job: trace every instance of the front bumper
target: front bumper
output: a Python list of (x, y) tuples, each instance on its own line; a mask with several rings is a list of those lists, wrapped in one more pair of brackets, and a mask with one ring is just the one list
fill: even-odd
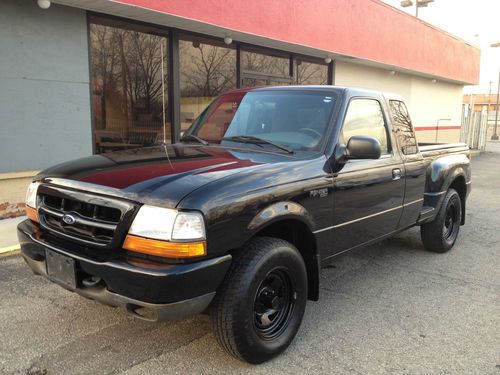
[[(38, 225), (26, 220), (18, 225), (18, 236), (21, 247), (21, 253), (25, 261), (35, 273), (41, 275), (71, 291), (104, 304), (125, 309), (129, 313), (141, 319), (156, 321), (176, 319), (201, 312), (207, 308), (215, 295), (216, 290), (224, 278), (231, 262), (231, 255), (191, 263), (174, 265), (157, 263), (152, 267), (132, 265), (123, 258), (118, 257), (103, 259), (97, 255), (92, 257), (92, 252), (77, 245), (49, 239), (47, 235), (39, 229)], [(52, 279), (47, 273), (45, 256), (46, 249), (71, 258), (75, 261), (76, 277), (76, 289)], [(100, 281), (96, 283), (85, 282), (91, 279)]]

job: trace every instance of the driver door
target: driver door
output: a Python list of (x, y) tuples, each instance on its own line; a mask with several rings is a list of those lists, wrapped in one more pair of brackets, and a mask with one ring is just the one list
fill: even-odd
[(374, 99), (355, 98), (350, 101), (346, 114), (340, 136), (339, 142), (346, 144), (352, 135), (362, 135), (374, 137), (380, 141), (382, 152), (380, 158), (375, 160), (349, 160), (334, 178), (334, 238), (333, 245), (335, 254), (384, 236), (396, 230), (401, 214), (404, 195), (403, 166), (402, 161), (398, 153), (393, 150), (389, 129), (379, 101)]

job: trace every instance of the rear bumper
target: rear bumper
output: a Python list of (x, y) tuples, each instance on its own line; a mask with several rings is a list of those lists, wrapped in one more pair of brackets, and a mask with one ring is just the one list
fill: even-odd
[[(41, 275), (71, 291), (104, 304), (125, 309), (129, 313), (139, 318), (153, 321), (176, 319), (201, 312), (206, 309), (212, 300), (218, 287), (224, 278), (231, 262), (231, 255), (187, 264), (171, 265), (157, 264), (150, 268), (136, 266), (128, 263), (124, 259), (100, 260), (83, 255), (76, 244), (74, 248), (65, 244), (49, 242), (36, 224), (26, 220), (18, 225), (18, 236), (21, 247), (21, 253), (25, 261), (35, 273)], [(74, 259), (76, 271), (76, 288), (61, 284), (51, 278), (47, 273), (45, 257), (47, 249)], [(101, 281), (91, 285), (85, 281), (92, 277)]]

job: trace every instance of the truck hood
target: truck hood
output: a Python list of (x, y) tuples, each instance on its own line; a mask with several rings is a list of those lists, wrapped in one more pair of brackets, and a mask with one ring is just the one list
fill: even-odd
[(293, 156), (264, 152), (248, 149), (234, 149), (217, 146), (199, 146), (174, 144), (114, 152), (78, 159), (51, 167), (43, 171), (34, 178), (36, 180), (80, 190), (119, 197), (147, 204), (152, 204), (170, 208), (174, 207), (187, 195), (202, 186), (230, 175), (251, 169), (257, 169), (268, 164), (296, 160)]

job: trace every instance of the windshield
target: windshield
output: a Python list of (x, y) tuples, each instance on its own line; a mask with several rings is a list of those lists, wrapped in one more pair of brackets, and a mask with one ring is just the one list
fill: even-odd
[[(200, 116), (186, 134), (196, 136), (210, 143), (220, 143), (224, 144), (229, 142), (256, 143), (261, 147), (269, 147), (273, 143), (284, 146), (296, 151), (309, 151), (318, 149), (325, 135), (334, 104), (334, 93), (330, 93), (306, 91), (255, 91), (251, 92), (240, 92), (224, 94), (215, 100)], [(271, 142), (246, 142), (250, 139), (244, 137), (255, 137)]]

